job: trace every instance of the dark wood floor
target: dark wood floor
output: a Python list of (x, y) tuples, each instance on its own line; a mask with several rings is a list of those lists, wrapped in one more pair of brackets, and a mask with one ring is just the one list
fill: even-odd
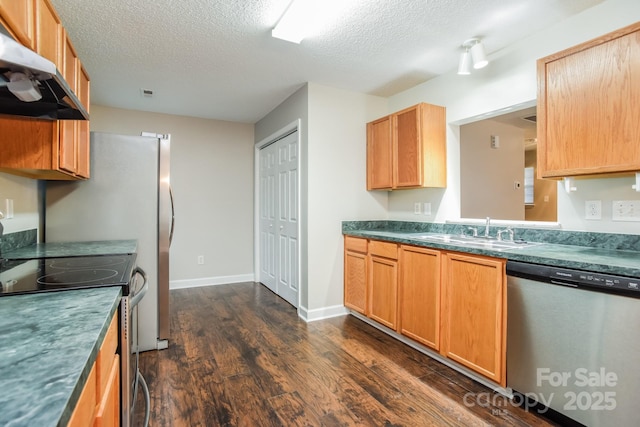
[(259, 283), (242, 283), (171, 291), (171, 338), (169, 350), (141, 353), (141, 370), (149, 385), (151, 397), (151, 426), (485, 426), (490, 425), (529, 426), (552, 425), (534, 414), (512, 406), (501, 396), (495, 399), (489, 389), (351, 316), (307, 323), (298, 318), (295, 309)]

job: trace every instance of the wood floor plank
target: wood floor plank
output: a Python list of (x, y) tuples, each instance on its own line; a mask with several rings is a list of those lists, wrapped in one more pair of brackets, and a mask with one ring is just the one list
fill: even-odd
[[(511, 407), (496, 412), (497, 407), (468, 407), (463, 398), (468, 393), (489, 393), (489, 389), (352, 316), (346, 316), (309, 323), (302, 321), (293, 307), (260, 284), (243, 283), (171, 291), (171, 336), (169, 349), (141, 353), (141, 369), (149, 384), (152, 407), (150, 425), (159, 427), (190, 426), (359, 426), (483, 426), (487, 425), (526, 426), (551, 425), (543, 417)], [(136, 420), (140, 423), (141, 415), (136, 413)]]
[(307, 405), (298, 394), (297, 392), (271, 397), (268, 400), (282, 425), (297, 427), (313, 427), (321, 425), (321, 421), (315, 413), (307, 409)]
[(261, 390), (253, 375), (241, 374), (225, 378), (225, 388), (234, 411), (233, 414), (236, 421), (232, 421), (232, 425), (251, 427), (263, 426), (265, 427), (281, 425), (276, 414), (261, 393)]

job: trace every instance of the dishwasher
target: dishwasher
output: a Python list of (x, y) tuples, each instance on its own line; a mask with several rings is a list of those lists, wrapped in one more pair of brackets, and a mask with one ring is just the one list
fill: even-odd
[(634, 278), (512, 261), (508, 261), (506, 267), (508, 288), (507, 357), (507, 387), (513, 394), (513, 402), (531, 411), (545, 412), (563, 423), (581, 424), (592, 427), (605, 426), (636, 426), (640, 417), (640, 342), (638, 330), (640, 325), (640, 278)]

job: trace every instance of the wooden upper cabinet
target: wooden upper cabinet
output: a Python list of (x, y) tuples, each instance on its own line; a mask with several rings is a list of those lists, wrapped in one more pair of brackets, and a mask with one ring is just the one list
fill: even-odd
[(61, 69), (62, 74), (72, 91), (77, 94), (78, 72), (78, 63), (77, 65), (78, 57), (74, 47), (64, 28), (63, 30), (62, 68)]
[(640, 22), (588, 42), (538, 60), (538, 126), (537, 130), (538, 146), (538, 175), (542, 178), (559, 178), (567, 176), (587, 176), (591, 175), (629, 173), (640, 171), (640, 57)]
[(392, 189), (426, 187), (446, 187), (446, 112), (444, 107), (421, 103), (367, 124), (367, 190), (380, 189)]
[(391, 189), (393, 185), (392, 124), (392, 116), (387, 116), (367, 124), (367, 189)]
[(443, 294), (442, 343), (441, 353), (447, 357), (468, 367), (503, 386), (506, 384), (506, 295), (505, 260), (478, 256), (453, 253), (446, 253), (444, 259)]
[[(90, 178), (90, 121), (85, 121), (76, 121), (76, 154), (77, 158), (76, 173), (81, 178)], [(90, 111), (90, 80), (88, 74), (82, 65), (80, 60), (77, 60), (78, 69), (77, 74), (78, 80), (77, 89), (77, 94), (80, 101), (88, 112)]]
[(33, 50), (35, 42), (34, 0), (0, 0), (0, 23), (8, 29), (19, 42)]
[(39, 54), (53, 62), (59, 70), (63, 70), (63, 29), (61, 21), (58, 15), (49, 0), (35, 0), (36, 41), (35, 46), (36, 50)]

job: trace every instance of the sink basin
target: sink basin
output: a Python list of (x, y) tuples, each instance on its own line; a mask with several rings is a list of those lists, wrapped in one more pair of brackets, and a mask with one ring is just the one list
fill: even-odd
[(459, 235), (432, 233), (416, 233), (408, 235), (409, 238), (415, 239), (462, 246), (499, 251), (516, 249), (538, 245), (541, 243), (539, 243), (520, 241), (501, 241), (494, 238), (488, 238), (480, 236), (476, 237)]

